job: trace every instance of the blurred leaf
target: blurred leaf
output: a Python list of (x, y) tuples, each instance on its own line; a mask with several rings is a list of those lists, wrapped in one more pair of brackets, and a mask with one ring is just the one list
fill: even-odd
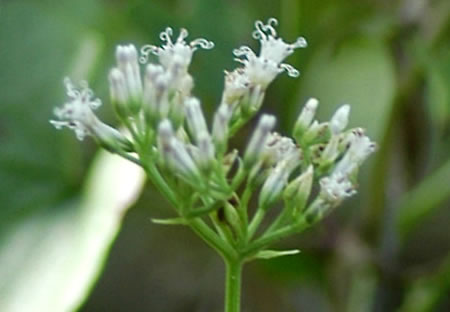
[(444, 260), (440, 268), (431, 274), (414, 280), (414, 281), (407, 289), (404, 302), (398, 312), (429, 312), (436, 311), (435, 308), (439, 301), (447, 296), (450, 289), (450, 256), (447, 256), (446, 260)]
[(346, 311), (351, 312), (355, 311), (362, 312), (366, 312), (372, 311), (373, 302), (375, 297), (376, 283), (376, 277), (375, 273), (373, 269), (369, 267), (364, 267), (362, 268), (358, 267), (353, 270), (351, 278), (349, 293)]
[(441, 130), (445, 130), (446, 125), (448, 128), (450, 121), (450, 91), (448, 85), (450, 81), (450, 48), (445, 55), (433, 59), (429, 65), (427, 74), (428, 92), (428, 105), (433, 123), (435, 125)]
[(144, 173), (140, 168), (129, 162), (102, 151), (94, 162), (81, 199), (72, 201), (58, 207), (38, 212), (20, 222), (0, 239), (0, 310), (5, 312), (24, 311), (72, 311), (83, 301), (93, 283), (97, 278), (109, 249), (120, 228), (121, 222), (125, 212), (135, 200), (143, 185)]
[(399, 232), (402, 238), (404, 238), (418, 225), (437, 209), (441, 207), (441, 204), (450, 198), (450, 186), (448, 183), (450, 175), (450, 160), (448, 160), (442, 167), (438, 169), (430, 176), (425, 179), (415, 188), (406, 194), (402, 198), (398, 209), (397, 224)]
[[(16, 220), (20, 220), (34, 211), (56, 205), (61, 199), (72, 195), (78, 191), (83, 171), (79, 142), (73, 139), (73, 135), (68, 136), (54, 130), (48, 121), (52, 115), (52, 107), (63, 102), (64, 92), (62, 80), (65, 75), (72, 73), (88, 75), (86, 67), (92, 67), (92, 61), (88, 61), (89, 55), (82, 57), (84, 68), (75, 59), (80, 59), (79, 54), (86, 50), (82, 43), (80, 50), (78, 43), (86, 41), (86, 29), (79, 25), (88, 18), (77, 20), (76, 15), (70, 18), (54, 13), (65, 9), (71, 1), (61, 1), (56, 5), (45, 2), (19, 1), (3, 2), (0, 23), (0, 35), (2, 47), (0, 51), (0, 134), (1, 153), (0, 158), (0, 197), (2, 204), (0, 211), (0, 232), (13, 225)], [(94, 1), (83, 1), (83, 9), (89, 11), (88, 16), (95, 16)], [(88, 44), (96, 50), (87, 54), (98, 54), (98, 47), (94, 44)]]
[[(135, 168), (112, 156), (98, 160), (81, 200), (78, 195), (79, 187), (84, 171), (80, 145), (69, 131), (57, 132), (48, 122), (53, 107), (63, 102), (64, 90), (61, 82), (64, 75), (71, 74), (75, 79), (88, 78), (100, 53), (101, 40), (87, 27), (99, 19), (98, 1), (44, 1), (36, 2), (19, 0), (11, 2), (3, 2), (0, 14), (0, 35), (2, 46), (0, 52), (0, 170), (0, 311), (70, 311), (78, 306), (98, 274), (107, 251), (117, 232), (124, 212), (142, 182), (142, 175), (137, 173)], [(133, 180), (121, 185), (126, 177)], [(108, 168), (118, 161), (117, 168)]]

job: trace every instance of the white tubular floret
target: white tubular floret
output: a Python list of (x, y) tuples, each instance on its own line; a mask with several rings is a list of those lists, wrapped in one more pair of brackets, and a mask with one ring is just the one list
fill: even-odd
[(256, 163), (257, 159), (258, 161), (263, 150), (266, 142), (269, 136), (269, 134), (274, 127), (276, 122), (276, 117), (269, 115), (263, 115), (260, 119), (256, 128), (248, 144), (244, 157), (244, 164), (249, 167)]
[(299, 137), (303, 135), (310, 126), (315, 116), (319, 103), (317, 99), (315, 98), (309, 98), (298, 117), (296, 122), (294, 126), (294, 135), (295, 137)]
[(187, 151), (183, 143), (178, 140), (175, 135), (171, 124), (169, 120), (165, 119), (159, 124), (158, 131), (158, 141), (159, 149), (163, 157), (162, 161), (177, 175), (179, 175), (192, 183), (198, 183), (199, 179), (200, 173), (196, 165)]
[(148, 64), (146, 68), (145, 75), (144, 83), (143, 106), (146, 116), (149, 121), (154, 121), (158, 120), (159, 116), (159, 107), (157, 101), (157, 95), (162, 93), (156, 89), (156, 82), (159, 76), (164, 75), (164, 70), (162, 66), (153, 64)]
[(199, 135), (203, 133), (208, 133), (207, 125), (201, 108), (200, 101), (196, 98), (192, 97), (187, 99), (186, 99), (184, 103), (187, 123), (192, 136), (193, 136), (197, 143), (199, 139)]
[(126, 46), (118, 46), (116, 50), (116, 57), (119, 69), (123, 72), (129, 93), (131, 98), (136, 101), (140, 100), (142, 92), (142, 85), (140, 71), (138, 61), (138, 54), (135, 46), (130, 44)]
[(278, 163), (276, 167), (271, 171), (262, 188), (260, 193), (259, 200), (259, 205), (264, 211), (272, 204), (279, 199), (285, 186), (286, 186), (290, 172), (287, 165), (287, 161), (283, 161)]
[(229, 123), (232, 113), (231, 108), (227, 105), (220, 105), (217, 111), (214, 116), (212, 131), (213, 140), (217, 150), (221, 153), (224, 153), (226, 150), (229, 132)]
[(116, 108), (118, 114), (123, 116), (126, 115), (128, 110), (127, 105), (129, 97), (124, 75), (118, 68), (114, 68), (110, 71), (109, 78), (110, 94), (112, 103)]
[(346, 104), (340, 107), (334, 114), (331, 119), (329, 124), (330, 128), (331, 131), (333, 135), (339, 134), (341, 132), (346, 128), (348, 123), (350, 111), (350, 105)]
[(197, 162), (199, 166), (203, 171), (207, 171), (211, 168), (214, 161), (214, 157), (215, 153), (214, 146), (211, 139), (210, 135), (206, 132), (202, 132), (198, 134), (198, 143), (197, 141), (198, 149), (199, 153), (198, 154)]

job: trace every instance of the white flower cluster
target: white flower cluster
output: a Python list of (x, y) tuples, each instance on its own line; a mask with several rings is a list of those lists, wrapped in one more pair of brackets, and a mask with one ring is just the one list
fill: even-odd
[(359, 167), (376, 148), (376, 144), (369, 139), (365, 134), (363, 129), (359, 128), (352, 129), (345, 131), (348, 123), (350, 111), (350, 106), (346, 104), (340, 107), (331, 118), (329, 122), (321, 123), (313, 120), (319, 102), (315, 99), (310, 99), (306, 104), (297, 120), (294, 131), (294, 135), (299, 143), (303, 148), (313, 152), (310, 161), (315, 164), (321, 175), (326, 174), (319, 179), (320, 189), (319, 195), (314, 202), (308, 209), (310, 216), (315, 218), (320, 217), (334, 207), (340, 204), (344, 199), (356, 194), (356, 175)]
[[(258, 112), (269, 84), (284, 70), (293, 78), (299, 75), (298, 70), (282, 62), (298, 48), (306, 47), (306, 40), (301, 36), (293, 43), (287, 43), (276, 35), (277, 20), (270, 18), (265, 25), (261, 20), (256, 22), (253, 37), (260, 41), (261, 48), (258, 55), (247, 46), (243, 46), (233, 52), (242, 66), (225, 73), (224, 91), (210, 130), (204, 116), (200, 101), (191, 94), (195, 82), (188, 71), (194, 53), (198, 48), (209, 49), (214, 47), (214, 43), (202, 38), (187, 42), (188, 31), (182, 28), (176, 40), (172, 40), (173, 30), (169, 27), (159, 35), (164, 43), (161, 47), (146, 44), (139, 52), (133, 45), (118, 46), (116, 52), (117, 66), (112, 69), (109, 75), (111, 100), (120, 119), (129, 131), (132, 138), (127, 139), (116, 130), (101, 122), (93, 112), (100, 104), (86, 84), (82, 84), (81, 89), (76, 89), (69, 80), (65, 80), (69, 101), (61, 108), (55, 109), (55, 115), (59, 120), (51, 122), (57, 127), (66, 126), (74, 129), (79, 140), (90, 134), (111, 151), (130, 156), (129, 152), (136, 153), (142, 162), (151, 161), (163, 175), (170, 174), (169, 181), (179, 180), (193, 191), (205, 196), (204, 201), (230, 196), (236, 189), (234, 178), (229, 177), (230, 159), (238, 159), (239, 167), (238, 172), (245, 172), (252, 187), (260, 187), (259, 206), (264, 210), (276, 201), (283, 197), (286, 203), (301, 206), (306, 205), (315, 177), (320, 181), (319, 204), (312, 204), (313, 208), (333, 207), (356, 192), (352, 178), (360, 165), (374, 149), (374, 145), (361, 129), (346, 130), (351, 106), (344, 105), (338, 109), (329, 122), (320, 123), (314, 118), (319, 102), (312, 98), (306, 104), (299, 116), (295, 125), (292, 139), (273, 132), (276, 121), (275, 117), (266, 114), (261, 117), (241, 159), (236, 152), (227, 153), (228, 141), (240, 127)], [(160, 63), (151, 63), (149, 58), (153, 53)], [(143, 75), (140, 63), (146, 63)]]

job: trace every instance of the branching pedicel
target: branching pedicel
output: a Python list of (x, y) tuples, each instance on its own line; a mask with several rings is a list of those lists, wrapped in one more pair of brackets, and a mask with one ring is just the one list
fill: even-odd
[[(295, 123), (292, 139), (273, 132), (276, 120), (274, 116), (262, 115), (244, 153), (228, 149), (228, 142), (244, 124), (259, 111), (268, 85), (284, 70), (293, 78), (300, 74), (295, 68), (282, 62), (298, 48), (306, 47), (306, 40), (301, 36), (291, 45), (278, 37), (274, 27), (278, 22), (272, 17), (266, 24), (256, 21), (253, 37), (261, 42), (259, 56), (245, 45), (232, 52), (243, 66), (225, 73), (225, 88), (210, 131), (204, 117), (199, 100), (191, 95), (193, 80), (187, 69), (197, 48), (210, 49), (215, 45), (206, 39), (197, 39), (187, 43), (188, 31), (182, 28), (177, 39), (172, 41), (173, 30), (168, 27), (159, 37), (166, 43), (161, 47), (147, 45), (142, 47), (140, 58), (134, 45), (118, 46), (116, 51), (117, 65), (109, 74), (111, 97), (117, 115), (128, 131), (124, 134), (101, 122), (93, 112), (101, 103), (84, 82), (78, 90), (67, 78), (65, 83), (69, 100), (62, 108), (55, 109), (56, 121), (50, 121), (58, 128), (66, 126), (75, 130), (77, 137), (81, 140), (87, 135), (94, 137), (103, 147), (142, 166), (153, 183), (172, 204), (178, 216), (172, 219), (153, 221), (164, 224), (182, 224), (190, 227), (223, 257), (227, 267), (225, 311), (240, 311), (240, 281), (242, 264), (256, 258), (269, 258), (299, 252), (266, 250), (275, 241), (303, 230), (321, 219), (346, 198), (355, 194), (358, 167), (376, 148), (361, 128), (346, 130), (350, 109), (350, 105), (344, 105), (338, 109), (329, 122), (318, 122), (314, 117), (319, 102), (315, 99), (308, 100)], [(267, 211), (280, 201), (284, 205), (275, 220), (264, 220)], [(148, 62), (150, 54), (158, 56), (159, 64), (149, 63), (142, 78), (139, 64)], [(249, 203), (257, 199), (257, 210), (249, 214)], [(310, 198), (316, 183), (320, 188), (314, 198)]]

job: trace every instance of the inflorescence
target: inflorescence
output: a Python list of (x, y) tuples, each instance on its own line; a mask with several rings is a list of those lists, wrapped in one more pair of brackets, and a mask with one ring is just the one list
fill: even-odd
[[(306, 40), (302, 37), (288, 44), (276, 34), (277, 20), (271, 17), (266, 24), (257, 20), (253, 36), (261, 45), (259, 55), (245, 45), (232, 51), (241, 67), (225, 73), (224, 90), (210, 128), (203, 114), (200, 100), (192, 95), (194, 81), (188, 70), (196, 49), (211, 49), (215, 44), (202, 38), (187, 42), (187, 29), (181, 29), (177, 38), (173, 40), (173, 30), (168, 28), (160, 34), (163, 46), (144, 45), (139, 52), (133, 45), (118, 46), (116, 50), (117, 65), (109, 73), (111, 101), (118, 117), (128, 131), (120, 132), (99, 120), (93, 111), (102, 104), (83, 81), (78, 89), (68, 78), (64, 80), (69, 100), (63, 107), (55, 109), (56, 121), (51, 121), (59, 130), (63, 125), (73, 129), (80, 140), (89, 135), (109, 150), (137, 163), (145, 169), (150, 179), (173, 204), (180, 218), (173, 219), (173, 223), (187, 223), (194, 218), (210, 218), (207, 224), (221, 237), (237, 250), (247, 247), (258, 232), (261, 239), (283, 228), (294, 227), (301, 223), (311, 224), (319, 220), (344, 200), (356, 193), (358, 168), (375, 149), (375, 145), (360, 128), (346, 130), (350, 111), (350, 105), (342, 105), (326, 123), (315, 120), (318, 101), (312, 98), (307, 101), (294, 126), (292, 139), (274, 132), (276, 117), (268, 115), (261, 116), (244, 152), (228, 149), (228, 141), (260, 110), (267, 87), (283, 71), (293, 78), (300, 74), (293, 66), (282, 62), (296, 50), (307, 46)], [(278, 218), (263, 230), (260, 225), (268, 209), (279, 202), (285, 203)], [(258, 191), (257, 210), (249, 216), (249, 201)], [(160, 63), (148, 62), (153, 54)], [(145, 64), (145, 70), (142, 75), (140, 63)]]

